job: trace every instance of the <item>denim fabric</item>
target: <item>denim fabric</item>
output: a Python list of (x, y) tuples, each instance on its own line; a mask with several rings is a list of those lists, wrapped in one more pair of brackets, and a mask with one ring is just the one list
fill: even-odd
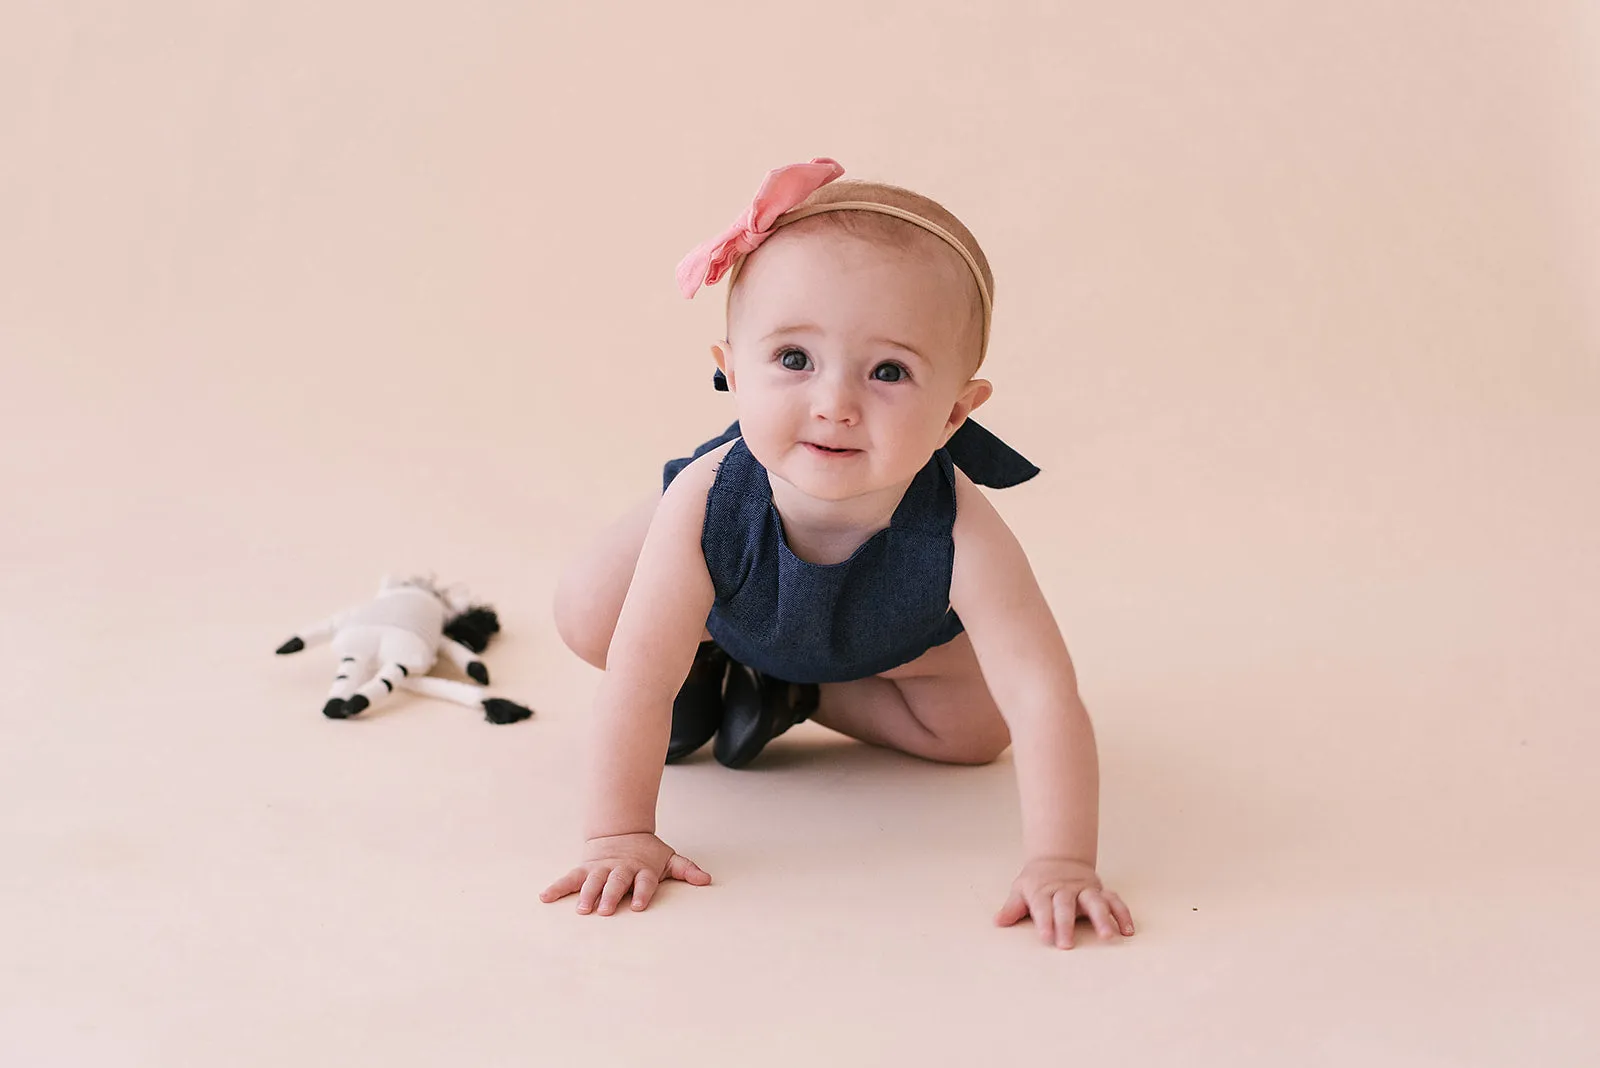
[[(1038, 470), (1002, 442), (969, 420), (915, 477), (886, 528), (873, 534), (846, 562), (824, 566), (800, 560), (789, 548), (772, 498), (768, 474), (740, 440), (725, 454), (708, 496), (702, 546), (716, 598), (706, 626), (714, 641), (737, 662), (790, 682), (839, 682), (868, 677), (894, 668), (959, 635), (964, 627), (948, 602), (954, 556), (955, 464), (978, 484), (1009, 487), (1034, 476)], [(697, 448), (692, 456), (665, 464), (664, 487), (695, 458), (741, 436), (736, 422), (725, 433)]]

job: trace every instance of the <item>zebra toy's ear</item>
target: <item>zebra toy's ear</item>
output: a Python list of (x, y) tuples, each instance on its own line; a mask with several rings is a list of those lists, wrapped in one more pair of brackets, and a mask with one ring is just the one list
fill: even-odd
[(394, 588), (399, 585), (391, 573), (384, 573), (381, 579), (378, 592), (382, 593)]

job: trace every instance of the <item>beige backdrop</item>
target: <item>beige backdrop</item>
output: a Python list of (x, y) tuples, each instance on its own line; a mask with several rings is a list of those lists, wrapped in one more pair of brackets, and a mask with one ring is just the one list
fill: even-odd
[[(1600, 1058), (1596, 830), (1600, 337), (1600, 13), (1586, 0), (1042, 3), (615, 4), (13, 0), (0, 8), (0, 355), (4, 368), (0, 617), (0, 1062), (8, 1065), (585, 1064), (1593, 1064)], [(587, 920), (534, 894), (576, 858), (575, 756), (598, 675), (560, 647), (548, 608), (562, 561), (731, 414), (707, 381), (722, 292), (685, 303), (671, 280), (678, 256), (736, 215), (767, 168), (819, 154), (943, 199), (983, 240), (998, 277), (989, 423), (1042, 466), (1045, 478), (995, 497), (1022, 537), (1073, 650), (1101, 741), (1103, 873), (1136, 910), (1136, 939), (1059, 954), (988, 924), (1020, 862), (1012, 768), (937, 769), (802, 727), (747, 774), (699, 758), (665, 776), (662, 833), (717, 877), (711, 889), (669, 888), (647, 914)], [(533, 722), (500, 729), (450, 705), (408, 698), (359, 723), (322, 720), (329, 654), (272, 657), (295, 626), (366, 596), (382, 571), (419, 568), (462, 582), (500, 607), (507, 630), (488, 658), (499, 685), (539, 710)]]

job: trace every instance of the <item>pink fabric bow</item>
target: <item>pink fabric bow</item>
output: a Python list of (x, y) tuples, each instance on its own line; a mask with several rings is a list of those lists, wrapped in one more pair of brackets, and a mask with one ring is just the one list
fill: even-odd
[(723, 233), (697, 246), (677, 265), (676, 278), (685, 298), (692, 298), (700, 286), (713, 284), (723, 277), (738, 258), (754, 251), (771, 235), (773, 223), (784, 213), (795, 207), (818, 189), (845, 174), (843, 167), (831, 158), (819, 157), (807, 163), (788, 165), (768, 172), (749, 208)]

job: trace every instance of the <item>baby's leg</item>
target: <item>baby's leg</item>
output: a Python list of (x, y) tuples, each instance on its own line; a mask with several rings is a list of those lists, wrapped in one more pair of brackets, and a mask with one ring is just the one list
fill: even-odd
[(1010, 743), (1010, 734), (983, 678), (969, 637), (964, 633), (947, 643), (929, 650), (915, 660), (876, 677), (820, 687), (820, 707), (809, 719), (860, 740), (938, 762), (981, 765), (995, 760)]
[[(653, 516), (661, 498), (659, 493), (640, 503), (594, 539), (590, 547), (569, 567), (558, 585), (554, 600), (555, 624), (565, 644), (588, 663), (603, 669), (611, 641)], [(702, 640), (709, 640), (709, 634), (702, 633)]]

